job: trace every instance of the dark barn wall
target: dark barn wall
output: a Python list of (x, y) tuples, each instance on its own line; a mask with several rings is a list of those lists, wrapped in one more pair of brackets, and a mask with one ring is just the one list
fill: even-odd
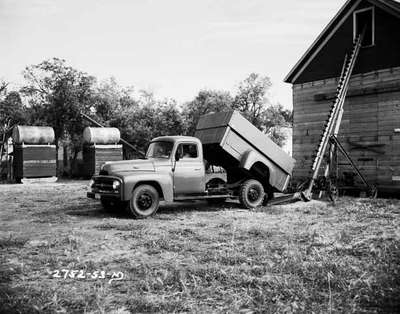
[[(353, 73), (356, 74), (394, 67), (400, 66), (400, 19), (375, 6), (375, 45), (371, 47), (362, 48)], [(339, 76), (345, 55), (352, 47), (353, 35), (353, 14), (351, 14), (318, 54), (305, 69), (301, 75), (295, 80), (294, 84), (309, 82)], [(363, 1), (356, 10), (372, 6), (373, 5)]]
[[(351, 79), (348, 94), (344, 106), (344, 114), (339, 134), (340, 140), (370, 182), (386, 188), (400, 189), (400, 132), (395, 131), (400, 128), (400, 67), (354, 75)], [(300, 181), (309, 176), (312, 163), (312, 156), (317, 146), (332, 103), (337, 85), (337, 78), (333, 78), (301, 84), (293, 85), (294, 109), (293, 147), (293, 156), (296, 160), (293, 176), (295, 181)], [(345, 172), (351, 172), (350, 167), (342, 165), (340, 169), (340, 176)], [(356, 185), (361, 183), (356, 180)], [(344, 159), (339, 162), (344, 163)]]

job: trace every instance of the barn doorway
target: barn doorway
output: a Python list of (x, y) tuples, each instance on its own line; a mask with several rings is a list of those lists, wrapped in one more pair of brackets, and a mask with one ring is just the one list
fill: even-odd
[(354, 39), (365, 30), (364, 37), (362, 43), (362, 47), (369, 47), (374, 45), (375, 38), (374, 7), (370, 7), (368, 8), (354, 11), (353, 18), (353, 39)]

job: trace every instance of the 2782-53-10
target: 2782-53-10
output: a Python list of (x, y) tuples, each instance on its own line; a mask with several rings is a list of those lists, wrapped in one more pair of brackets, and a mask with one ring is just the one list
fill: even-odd
[(109, 272), (102, 270), (97, 270), (92, 272), (88, 272), (85, 270), (78, 270), (63, 269), (57, 270), (52, 271), (52, 278), (73, 279), (94, 279), (92, 280), (101, 279), (105, 279), (109, 278), (108, 284), (110, 284), (114, 281), (119, 281), (124, 279), (124, 275), (122, 271), (114, 272)]

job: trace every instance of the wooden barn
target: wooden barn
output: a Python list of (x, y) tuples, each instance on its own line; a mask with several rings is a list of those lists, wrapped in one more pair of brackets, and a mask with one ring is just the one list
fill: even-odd
[[(350, 52), (357, 36), (365, 29), (365, 33), (361, 45), (349, 83), (343, 107), (344, 111), (338, 135), (338, 139), (369, 182), (377, 186), (379, 191), (400, 191), (400, 1), (390, 0), (348, 0), (334, 17), (285, 78), (285, 82), (293, 84), (293, 107), (294, 115), (293, 138), (293, 157), (297, 160), (293, 175), (293, 181), (301, 181), (310, 176), (313, 160), (313, 153), (318, 145), (325, 122), (334, 100), (346, 53)], [(343, 158), (339, 158), (338, 167), (338, 182), (346, 186), (358, 186), (362, 183), (354, 174), (351, 167)]]

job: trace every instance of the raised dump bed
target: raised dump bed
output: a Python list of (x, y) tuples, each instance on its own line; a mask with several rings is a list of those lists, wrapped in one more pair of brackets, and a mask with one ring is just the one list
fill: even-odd
[(265, 165), (268, 169), (268, 173), (270, 185), (280, 191), (286, 189), (294, 166), (295, 160), (285, 152), (266, 135), (254, 126), (237, 111), (230, 111), (205, 115), (201, 117), (196, 128), (195, 136), (200, 139), (203, 144), (204, 157), (210, 164), (221, 166), (228, 170), (228, 176), (230, 169), (248, 169), (249, 164), (256, 165), (255, 170), (260, 173), (260, 176), (266, 175), (266, 168), (261, 166), (257, 162)]

